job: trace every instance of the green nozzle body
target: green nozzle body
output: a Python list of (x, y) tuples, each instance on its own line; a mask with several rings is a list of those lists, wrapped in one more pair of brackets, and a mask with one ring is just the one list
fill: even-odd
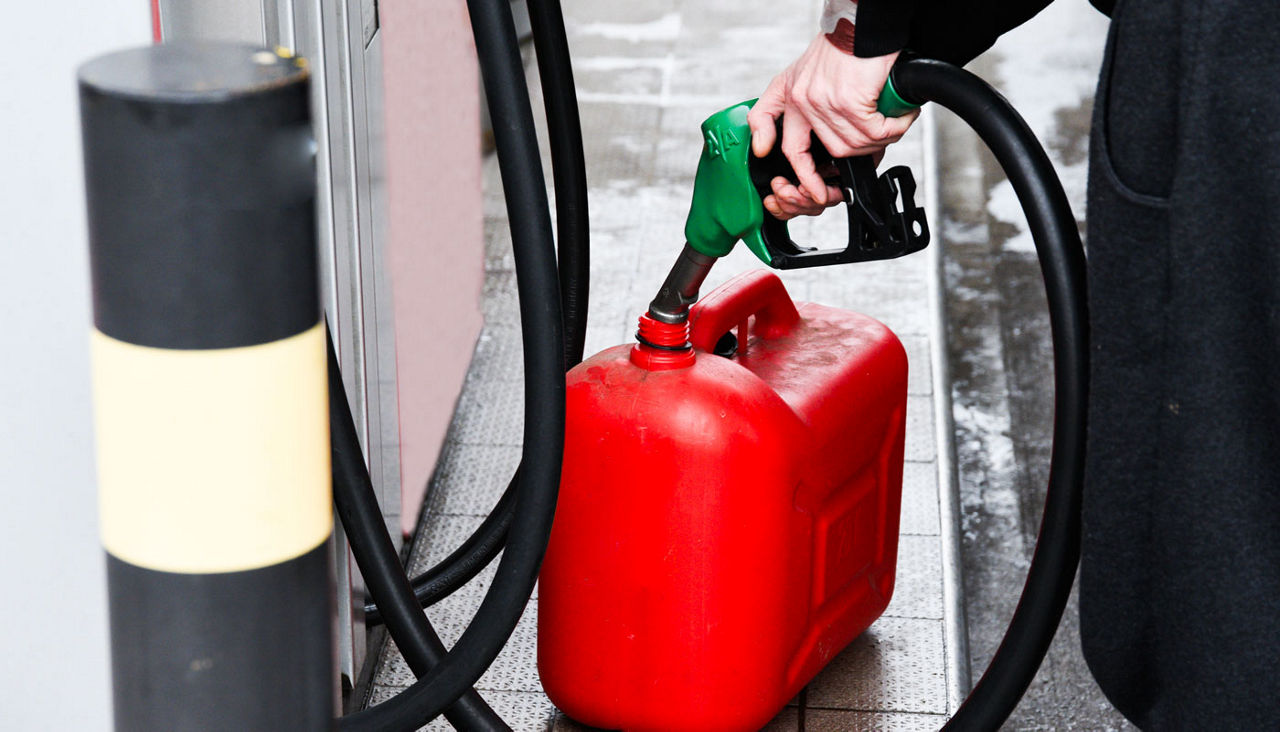
[(877, 101), (877, 111), (885, 117), (899, 117), (920, 108), (921, 105), (910, 102), (900, 96), (893, 83), (892, 75), (889, 75)]
[[(747, 122), (747, 115), (756, 100), (750, 100), (722, 110), (708, 117), (701, 125), (703, 147), (696, 174), (691, 205), (685, 228), (685, 237), (690, 246), (704, 255), (718, 257), (727, 255), (739, 239), (747, 239), (749, 247), (759, 236), (759, 230), (763, 220), (763, 204), (750, 178), (749, 165), (751, 132)], [(770, 259), (760, 240), (760, 249), (751, 249), (767, 263)]]
[[(693, 249), (707, 256), (720, 257), (727, 255), (739, 239), (744, 241), (750, 250), (766, 264), (772, 264), (772, 257), (759, 231), (765, 217), (762, 200), (752, 181), (749, 167), (751, 152), (751, 133), (746, 116), (757, 100), (753, 99), (727, 108), (708, 117), (702, 124), (703, 148), (696, 173), (692, 201), (685, 228), (685, 239)], [(919, 107), (901, 99), (889, 79), (878, 101), (878, 110), (886, 116), (901, 116)]]

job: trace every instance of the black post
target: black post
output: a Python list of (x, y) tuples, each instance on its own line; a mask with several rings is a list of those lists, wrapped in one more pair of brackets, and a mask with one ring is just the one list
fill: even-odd
[(330, 729), (335, 711), (328, 539), (332, 530), (325, 343), (318, 292), (314, 215), (315, 181), (306, 63), (265, 49), (229, 44), (164, 44), (105, 55), (83, 65), (79, 73), (94, 313), (93, 357), (102, 541), (107, 555), (116, 729), (121, 730), (243, 730)]

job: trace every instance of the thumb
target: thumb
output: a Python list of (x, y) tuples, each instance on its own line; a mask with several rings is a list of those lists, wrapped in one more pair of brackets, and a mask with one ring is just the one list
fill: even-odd
[(883, 117), (880, 124), (877, 139), (895, 141), (903, 136), (920, 114), (921, 110), (917, 109), (898, 117)]
[(748, 114), (747, 120), (752, 133), (752, 151), (756, 157), (763, 157), (768, 154), (776, 142), (777, 133), (775, 119), (783, 113), (785, 105), (783, 90), (782, 76), (780, 75), (772, 80), (764, 92)]

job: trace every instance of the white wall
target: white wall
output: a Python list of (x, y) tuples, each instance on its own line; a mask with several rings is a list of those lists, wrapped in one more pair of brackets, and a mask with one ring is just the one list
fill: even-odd
[(149, 4), (144, 0), (84, 0), (68, 4), (6, 3), (4, 40), (0, 46), (0, 344), (0, 583), (0, 686), (8, 703), (0, 714), (0, 728), (16, 730), (97, 730), (110, 728), (110, 691), (103, 553), (98, 538), (91, 422), (88, 353), (90, 315), (85, 219), (75, 70), (80, 62), (106, 51), (150, 42)]

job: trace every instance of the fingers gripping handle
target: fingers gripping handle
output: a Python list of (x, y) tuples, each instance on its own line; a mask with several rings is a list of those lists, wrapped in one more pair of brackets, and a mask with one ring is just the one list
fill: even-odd
[[(914, 202), (915, 183), (909, 169), (896, 166), (877, 179), (871, 158), (834, 159), (814, 137), (810, 150), (819, 166), (834, 165), (837, 174), (831, 181), (844, 189), (849, 218), (849, 241), (843, 249), (820, 250), (801, 246), (790, 239), (785, 223), (770, 216), (763, 206), (763, 198), (772, 192), (769, 183), (777, 175), (796, 180), (795, 174), (776, 142), (768, 157), (757, 159), (750, 152), (751, 133), (746, 117), (756, 99), (724, 109), (708, 118), (702, 126), (704, 144), (697, 171), (692, 201), (685, 229), (686, 240), (694, 250), (711, 257), (725, 256), (740, 239), (765, 263), (780, 269), (892, 258), (923, 249), (930, 239), (924, 213)], [(880, 112), (890, 116), (905, 114), (916, 107), (898, 95), (890, 79), (880, 97)]]
[(754, 333), (766, 338), (778, 337), (789, 331), (799, 320), (798, 311), (778, 276), (767, 270), (759, 269), (743, 273), (716, 290), (694, 306), (690, 314), (690, 343), (697, 349), (711, 353), (720, 337), (755, 315)]

